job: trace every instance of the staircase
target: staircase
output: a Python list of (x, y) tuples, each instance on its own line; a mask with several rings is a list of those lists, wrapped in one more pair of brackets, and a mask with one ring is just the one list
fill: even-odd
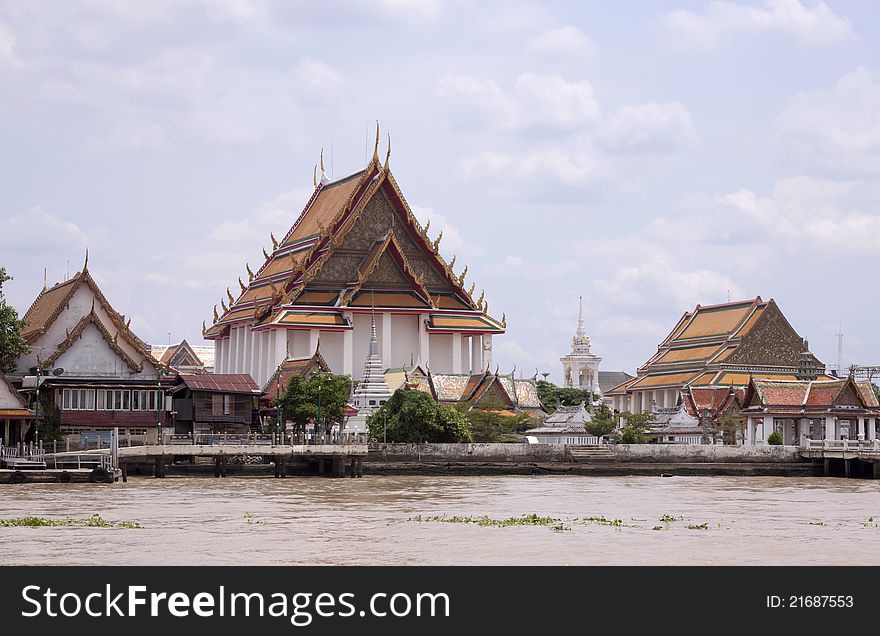
[(569, 446), (568, 449), (571, 461), (578, 463), (602, 463), (615, 462), (616, 458), (607, 445), (601, 444), (591, 445)]

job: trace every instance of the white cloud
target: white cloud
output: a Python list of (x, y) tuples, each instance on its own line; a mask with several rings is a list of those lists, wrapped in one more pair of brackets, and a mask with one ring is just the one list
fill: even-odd
[(75, 223), (46, 211), (38, 205), (25, 212), (19, 213), (0, 220), (0, 226), (3, 230), (0, 234), (0, 248), (4, 251), (42, 254), (59, 251), (66, 252), (75, 244), (77, 252), (92, 242), (99, 240), (106, 235), (106, 228), (100, 227), (85, 230)]
[(663, 102), (649, 101), (647, 102), (627, 105), (617, 110), (601, 128), (601, 138), (606, 146), (616, 151), (658, 153), (669, 152), (694, 145), (697, 140), (697, 135), (687, 109), (680, 102)]
[(530, 38), (526, 45), (526, 51), (535, 54), (553, 56), (577, 56), (581, 58), (589, 58), (594, 54), (595, 50), (594, 44), (582, 31), (570, 25), (548, 29)]
[(235, 243), (255, 249), (262, 245), (271, 245), (269, 233), (274, 233), (279, 242), (294, 223), (312, 194), (312, 188), (297, 188), (281, 194), (263, 203), (243, 218), (223, 221), (210, 233), (209, 238), (226, 244)]
[(515, 84), (515, 89), (520, 110), (520, 119), (527, 125), (542, 127), (565, 129), (574, 129), (594, 121), (599, 115), (599, 108), (591, 84), (585, 80), (572, 83), (557, 75), (542, 75), (529, 72), (520, 75)]
[(0, 22), (0, 67), (7, 65), (12, 66), (18, 62), (15, 51), (16, 43), (16, 39), (14, 34), (10, 28), (4, 24)]
[(430, 21), (436, 19), (442, 13), (445, 3), (443, 0), (379, 0), (376, 2), (368, 2), (364, 4), (369, 7), (372, 6), (378, 11), (384, 14), (394, 17), (403, 18), (415, 21)]
[(565, 280), (570, 279), (576, 275), (580, 268), (579, 264), (571, 259), (566, 259), (553, 263), (526, 260), (521, 257), (508, 255), (499, 263), (489, 268), (490, 271), (512, 277), (520, 281), (543, 284), (552, 281)]
[(800, 176), (777, 181), (771, 196), (760, 196), (750, 190), (742, 190), (718, 197), (719, 203), (743, 216), (755, 226), (754, 231), (767, 242), (796, 251), (821, 255), (816, 249), (824, 249), (829, 257), (841, 250), (851, 253), (862, 251), (867, 254), (874, 254), (880, 242), (880, 206), (875, 189), (858, 182), (839, 182)]
[(596, 289), (611, 301), (623, 305), (635, 306), (644, 304), (657, 297), (674, 299), (677, 305), (685, 307), (701, 303), (723, 302), (729, 294), (733, 297), (743, 296), (742, 289), (725, 274), (704, 268), (689, 269), (676, 267), (667, 255), (657, 249), (641, 263), (623, 266), (617, 269), (611, 279), (596, 279), (595, 284)]
[(560, 184), (572, 187), (588, 188), (594, 185), (604, 174), (595, 156), (587, 149), (568, 150), (564, 148), (526, 151), (515, 153), (489, 151), (468, 156), (459, 161), (458, 173), (467, 180), (478, 180), (486, 178), (499, 178), (510, 185), (532, 188), (551, 187)]
[(505, 93), (494, 81), (449, 73), (435, 82), (434, 93), (445, 99), (456, 122), (466, 125), (490, 124), (504, 128), (511, 128), (516, 125), (518, 117), (516, 100)]
[(511, 373), (513, 363), (519, 365), (516, 371), (516, 377), (532, 377), (537, 369), (538, 373), (549, 372), (556, 372), (559, 365), (559, 352), (550, 347), (537, 348), (531, 345), (524, 346), (510, 335), (493, 340), (494, 356), (498, 364), (505, 364), (504, 368), (500, 368), (500, 373)]
[(435, 94), (445, 99), (457, 123), (468, 125), (487, 125), (504, 129), (518, 130), (529, 127), (559, 130), (572, 130), (593, 122), (599, 115), (599, 108), (591, 84), (585, 80), (571, 82), (557, 75), (543, 75), (527, 71), (518, 77), (510, 91), (506, 91), (492, 80), (459, 75), (447, 74), (435, 83)]
[(334, 91), (343, 83), (343, 78), (342, 74), (332, 67), (320, 61), (308, 57), (301, 59), (297, 67), (297, 78), (301, 85), (304, 89), (315, 94), (323, 94), (329, 91)]
[(880, 172), (880, 74), (866, 67), (861, 67), (840, 77), (832, 88), (798, 92), (776, 119), (777, 133), (791, 156), (806, 159), (815, 165), (820, 165), (835, 171)]
[(666, 331), (665, 327), (652, 321), (626, 316), (614, 316), (616, 317), (606, 318), (599, 322), (596, 333), (606, 337), (616, 337), (637, 338), (649, 341), (654, 340), (665, 335)]
[(484, 255), (485, 251), (481, 246), (466, 241), (457, 227), (450, 222), (445, 215), (437, 213), (430, 207), (420, 207), (412, 204), (411, 209), (423, 227), (429, 220), (431, 225), (429, 231), (432, 240), (437, 237), (442, 230), (443, 234), (440, 245), (441, 252), (450, 258), (454, 255), (458, 256), (457, 263), (461, 264), (461, 257), (474, 258)]
[(789, 37), (803, 44), (814, 46), (826, 45), (855, 38), (855, 34), (848, 20), (835, 14), (823, 0), (808, 6), (798, 0), (764, 0), (762, 8), (733, 2), (712, 1), (704, 13), (680, 10), (667, 14), (662, 20), (663, 26), (676, 38), (676, 42), (710, 48), (723, 46), (738, 35), (767, 34)]

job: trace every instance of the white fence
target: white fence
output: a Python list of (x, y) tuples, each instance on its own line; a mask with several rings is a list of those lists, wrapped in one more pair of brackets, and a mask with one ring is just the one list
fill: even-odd
[(818, 450), (856, 452), (880, 452), (880, 439), (870, 440), (818, 440), (806, 439), (806, 450)]

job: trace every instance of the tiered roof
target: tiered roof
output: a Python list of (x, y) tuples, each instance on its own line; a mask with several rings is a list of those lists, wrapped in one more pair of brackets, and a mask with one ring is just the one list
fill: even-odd
[(699, 387), (744, 387), (752, 377), (794, 380), (798, 378), (799, 366), (806, 356), (817, 366), (821, 365), (807, 350), (807, 343), (795, 332), (773, 300), (765, 301), (759, 297), (750, 300), (707, 306), (697, 305), (693, 311), (685, 312), (668, 335), (658, 347), (658, 351), (640, 368), (635, 379), (625, 381), (607, 392), (611, 395), (644, 389), (651, 390), (686, 386)]
[(4, 374), (0, 373), (0, 420), (5, 419), (25, 419), (34, 417), (34, 411), (28, 408), (26, 402), (18, 392), (9, 382)]
[(239, 280), (240, 292), (235, 298), (229, 289), (219, 314), (215, 308), (214, 324), (205, 330), (205, 338), (220, 338), (234, 323), (255, 323), (258, 328), (276, 325), (292, 328), (348, 329), (352, 327), (340, 310), (369, 311), (372, 291), (378, 309), (431, 313), (429, 330), (438, 332), (471, 330), (483, 333), (502, 333), (507, 323), (490, 317), (482, 294), (475, 300), (473, 283), (468, 290), (465, 281), (467, 267), (460, 275), (453, 272), (454, 259), (448, 264), (439, 253), (440, 236), (432, 241), (428, 236), (428, 226), (419, 225), (390, 171), (387, 154), (384, 166), (378, 162), (378, 136), (373, 159), (363, 170), (332, 182), (323, 175), (298, 219), (280, 241), (271, 235), (273, 248), (271, 254), (264, 249), (265, 262), (255, 273), (247, 265), (248, 283)]
[(285, 391), (293, 375), (307, 377), (316, 372), (330, 372), (331, 370), (318, 347), (313, 355), (289, 358), (282, 363), (264, 385), (263, 392), (268, 396), (274, 396), (280, 387), (281, 392)]
[(856, 382), (852, 377), (842, 379), (827, 379), (808, 381), (795, 380), (789, 381), (752, 379), (748, 387), (744, 398), (746, 411), (764, 410), (795, 415), (803, 415), (842, 411), (854, 414), (867, 411), (877, 413), (880, 409), (877, 396), (870, 382)]
[[(32, 345), (44, 336), (67, 307), (70, 300), (81, 287), (88, 287), (93, 296), (91, 310), (80, 319), (73, 329), (67, 331), (63, 340), (57, 343), (44, 343), (41, 364), (51, 366), (68, 350), (72, 347), (84, 330), (91, 324), (95, 326), (109, 346), (129, 368), (138, 372), (142, 371), (145, 363), (160, 364), (151, 355), (150, 347), (132, 332), (129, 319), (115, 310), (101, 291), (88, 269), (88, 253), (82, 271), (76, 273), (71, 279), (42, 290), (25, 314), (26, 327), (21, 332), (26, 342)], [(127, 352), (120, 344), (120, 340), (125, 341), (134, 350), (134, 354)]]
[(515, 411), (523, 411), (544, 414), (543, 407), (538, 396), (536, 377), (528, 379), (516, 379), (514, 375), (515, 371), (505, 375), (488, 371), (478, 374), (438, 374), (428, 370), (426, 375), (412, 374), (408, 376), (407, 387), (417, 390), (421, 390), (432, 395), (437, 401), (447, 403), (469, 403), (472, 408), (481, 404), (499, 404)]

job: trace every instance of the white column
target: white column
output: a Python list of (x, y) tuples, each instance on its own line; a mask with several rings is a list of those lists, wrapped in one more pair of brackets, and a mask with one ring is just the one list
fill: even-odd
[(214, 341), (215, 357), (215, 361), (214, 365), (215, 369), (215, 373), (222, 373), (223, 355), (223, 349), (222, 345), (223, 341), (222, 337)]
[(876, 425), (877, 421), (876, 418), (868, 418), (867, 421), (868, 427), (866, 439), (873, 441), (877, 438), (876, 431)]
[(274, 329), (274, 353), (271, 368), (273, 372), (286, 359), (287, 351), (287, 333), (285, 329)]
[(272, 375), (275, 369), (272, 365), (272, 357), (271, 353), (272, 339), (272, 333), (268, 331), (263, 332), (262, 345), (262, 352), (261, 356), (263, 367), (263, 376), (267, 381)]
[(250, 326), (247, 325), (242, 328), (244, 336), (243, 341), (244, 350), (242, 372), (251, 375), (253, 378), (252, 370), (252, 339), (253, 335)]
[(429, 334), (426, 327), (426, 322), (429, 318), (429, 314), (421, 314), (419, 317), (419, 357), (423, 369), (427, 369), (430, 365), (429, 357), (430, 353), (429, 342)]
[(354, 331), (353, 328), (343, 331), (343, 375), (353, 376), (354, 361), (353, 358), (353, 345)]
[(461, 344), (462, 340), (462, 335), (460, 332), (452, 333), (452, 374), (462, 374), (462, 348)]
[(313, 355), (318, 347), (319, 342), (320, 330), (318, 329), (311, 329), (309, 332), (309, 350), (307, 355)]
[(806, 441), (808, 437), (809, 433), (810, 420), (807, 418), (800, 418), (800, 432), (798, 442), (799, 446), (806, 446)]
[(480, 373), (482, 364), (481, 359), (482, 359), (481, 352), (481, 337), (478, 335), (473, 335), (470, 337), (471, 343), (471, 363), (470, 370), (472, 374), (476, 374)]
[(262, 351), (262, 344), (264, 333), (262, 332), (252, 332), (253, 338), (253, 358), (252, 367), (254, 370), (252, 375), (258, 385), (261, 389), (266, 379), (263, 374)]
[(389, 311), (382, 314), (382, 322), (381, 327), (382, 331), (381, 352), (384, 370), (392, 367), (391, 356), (392, 330), (391, 326), (392, 322), (392, 315)]
[(747, 439), (745, 443), (754, 446), (756, 442), (756, 425), (753, 417), (748, 415), (747, 420)]
[(492, 343), (492, 334), (483, 334), (483, 364), (484, 368), (488, 367), (492, 371), (493, 358)]
[(858, 417), (857, 424), (856, 439), (867, 439), (866, 433), (867, 423), (867, 418), (863, 417)]
[(825, 440), (832, 440), (836, 439), (835, 422), (835, 416), (825, 416)]

